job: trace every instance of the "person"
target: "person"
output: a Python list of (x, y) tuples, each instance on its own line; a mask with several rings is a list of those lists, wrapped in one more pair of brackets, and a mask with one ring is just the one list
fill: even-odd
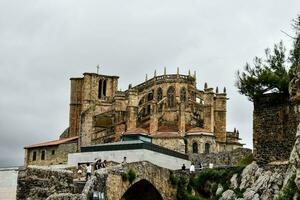
[(102, 168), (106, 168), (107, 164), (107, 162), (108, 161), (104, 160), (101, 166)]
[(122, 163), (122, 164), (126, 164), (127, 162), (127, 157), (124, 157)]
[(195, 171), (195, 167), (193, 162), (190, 167), (190, 173), (194, 173)]
[(88, 180), (91, 176), (92, 169), (90, 163), (87, 163), (86, 170), (86, 181), (88, 181)]
[(82, 175), (82, 168), (80, 164), (79, 163), (77, 174), (78, 174), (78, 178), (80, 182)]
[(95, 164), (95, 169), (97, 170), (101, 168), (101, 159), (98, 159)]
[(186, 168), (185, 164), (183, 164), (181, 169), (184, 171), (186, 170)]

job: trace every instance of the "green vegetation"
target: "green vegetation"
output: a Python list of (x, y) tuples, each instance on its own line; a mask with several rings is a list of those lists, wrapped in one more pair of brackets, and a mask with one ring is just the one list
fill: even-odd
[[(240, 178), (240, 175), (245, 166), (239, 166), (235, 167), (223, 169), (206, 169), (201, 171), (195, 175), (188, 176), (188, 175), (175, 176), (172, 172), (170, 175), (170, 180), (171, 184), (177, 187), (177, 200), (200, 200), (215, 199), (219, 199), (220, 196), (215, 195), (218, 188), (218, 184), (221, 184), (225, 192), (230, 186), (230, 179), (234, 174), (238, 174), (238, 178)], [(244, 191), (237, 190), (235, 191), (237, 196), (242, 196)]]
[(135, 180), (137, 176), (134, 170), (130, 169), (126, 174), (125, 172), (121, 174), (122, 178), (122, 179), (124, 182), (129, 181), (130, 184)]
[(280, 93), (288, 96), (289, 94), (288, 87), (294, 73), (296, 66), (300, 64), (300, 22), (300, 16), (298, 16), (293, 25), (295, 31), (294, 44), (293, 49), (291, 50), (289, 55), (287, 55), (286, 50), (282, 42), (275, 44), (273, 50), (267, 49), (265, 51), (265, 58), (254, 57), (253, 67), (247, 62), (243, 71), (238, 70), (237, 73), (236, 87), (238, 88), (238, 92), (248, 97), (249, 100), (252, 101), (260, 97), (264, 94), (268, 92), (276, 93)]
[(254, 160), (253, 154), (252, 153), (250, 154), (249, 155), (245, 157), (236, 164), (236, 166), (244, 167), (252, 163)]
[(289, 200), (294, 199), (294, 196), (297, 195), (297, 200), (300, 200), (300, 192), (297, 187), (294, 181), (296, 176), (294, 174), (288, 181), (287, 185), (286, 185), (280, 193), (278, 197), (277, 196), (276, 200)]

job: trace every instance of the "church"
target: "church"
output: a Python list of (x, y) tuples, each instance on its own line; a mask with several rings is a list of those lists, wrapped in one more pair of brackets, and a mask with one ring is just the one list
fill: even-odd
[(134, 140), (141, 140), (166, 149), (183, 154), (214, 153), (230, 151), (243, 146), (239, 141), (239, 130), (227, 131), (226, 127), (227, 99), (226, 87), (222, 90), (210, 88), (206, 82), (203, 89), (198, 89), (196, 82), (196, 71), (192, 76), (190, 72), (186, 75), (180, 74), (178, 68), (176, 74), (168, 74), (165, 69), (163, 75), (157, 75), (155, 70), (153, 77), (148, 80), (147, 75), (145, 81), (137, 85), (129, 85), (126, 91), (118, 91), (118, 76), (114, 76), (95, 73), (84, 73), (82, 77), (71, 78), (69, 126), (61, 135), (59, 139), (43, 143), (25, 146), (25, 165), (48, 165), (63, 164), (67, 162), (68, 154), (80, 152), (82, 148), (100, 144)]

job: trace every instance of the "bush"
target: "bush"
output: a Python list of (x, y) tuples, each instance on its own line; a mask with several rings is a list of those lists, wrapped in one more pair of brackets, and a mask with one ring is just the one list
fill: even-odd
[(121, 175), (122, 177), (122, 179), (125, 183), (128, 179), (127, 173), (122, 173)]
[(128, 180), (131, 184), (134, 180), (135, 180), (136, 176), (135, 170), (134, 172), (131, 168), (127, 174)]
[(254, 160), (253, 154), (252, 153), (248, 155), (241, 160), (235, 165), (238, 166), (244, 167), (252, 163)]
[(293, 198), (297, 193), (298, 197), (297, 200), (299, 200), (300, 198), (300, 194), (298, 189), (294, 181), (296, 176), (297, 175), (293, 175), (288, 181), (287, 185), (283, 188), (279, 195), (276, 199), (277, 200), (289, 200), (293, 199)]

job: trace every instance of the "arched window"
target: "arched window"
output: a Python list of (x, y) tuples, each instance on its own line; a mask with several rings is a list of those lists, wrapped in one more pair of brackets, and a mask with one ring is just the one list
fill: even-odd
[(197, 142), (195, 142), (192, 144), (193, 152), (194, 153), (198, 153), (198, 146)]
[(209, 143), (205, 143), (205, 152), (206, 154), (210, 153), (210, 144)]
[(100, 99), (104, 96), (105, 98), (106, 94), (107, 82), (107, 80), (101, 80), (103, 79), (99, 80), (98, 89), (98, 98)]
[(158, 88), (157, 91), (157, 102), (161, 101), (163, 97), (163, 93), (162, 88)]
[(183, 86), (180, 91), (180, 101), (182, 102), (186, 102), (186, 90)]
[(106, 96), (107, 82), (107, 80), (104, 80), (103, 83), (103, 96)]
[(149, 94), (148, 92), (148, 96), (147, 99), (148, 101), (152, 101), (153, 99), (153, 92), (152, 90)]
[(102, 97), (102, 90), (103, 80), (99, 80), (98, 89), (98, 98), (101, 99)]
[(168, 106), (169, 108), (173, 108), (175, 105), (175, 88), (171, 86), (171, 88), (170, 86), (167, 92), (168, 98)]

